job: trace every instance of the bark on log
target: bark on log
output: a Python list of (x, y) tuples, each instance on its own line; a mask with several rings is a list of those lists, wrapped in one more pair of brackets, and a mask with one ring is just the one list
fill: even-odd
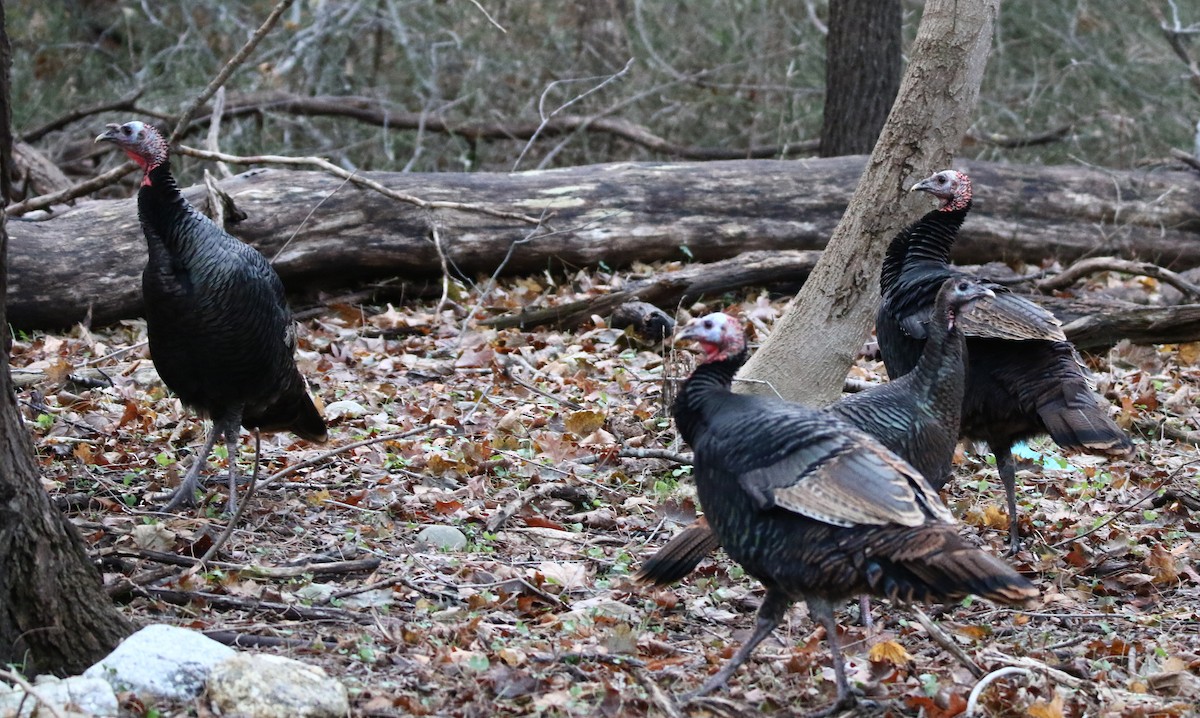
[[(504, 270), (507, 274), (594, 265), (683, 258), (683, 247), (699, 261), (713, 261), (751, 250), (810, 250), (823, 248), (858, 181), (867, 158), (858, 156), (814, 160), (612, 164), (513, 174), (368, 174), (388, 187), (433, 201), (466, 202), (536, 215), (550, 213), (543, 232), (524, 242), (532, 228), (515, 221), (459, 210), (422, 210), (316, 172), (256, 170), (220, 183), (249, 218), (229, 230), (272, 257), (282, 249), (275, 265), (292, 291), (343, 286), (392, 275), (423, 282), (440, 277), (440, 261), (429, 230), (435, 222), (451, 268), (470, 278), (494, 272), (513, 248)], [(1051, 256), (1067, 262), (1086, 255), (1108, 254), (1149, 261), (1178, 270), (1200, 265), (1200, 178), (1186, 172), (1115, 172), (1076, 167), (1037, 167), (969, 161), (957, 163), (976, 180), (976, 200), (953, 257), (962, 264), (1008, 259), (1038, 262)], [(9, 320), (20, 328), (61, 327), (82, 320), (91, 308), (93, 322), (105, 323), (140, 314), (140, 273), (146, 257), (134, 200), (84, 202), (44, 220), (10, 220)], [(203, 187), (192, 187), (184, 193), (195, 203), (203, 201)]]
[[(605, 316), (624, 303), (639, 301), (654, 304), (674, 317), (676, 306), (709, 295), (715, 295), (749, 286), (767, 287), (780, 292), (795, 292), (815, 266), (821, 253), (813, 251), (780, 251), (776, 252), (749, 252), (729, 259), (707, 264), (693, 264), (678, 270), (659, 273), (651, 277), (629, 281), (621, 290), (546, 308), (536, 308), (486, 319), (482, 324), (498, 328), (516, 327), (527, 328), (548, 325), (558, 328), (571, 328), (587, 321), (594, 315)], [(1172, 343), (1200, 341), (1200, 304), (1153, 306), (1095, 297), (1073, 299), (1026, 293), (1028, 298), (1054, 313), (1064, 324), (1064, 334), (1081, 350), (1094, 352), (1106, 349), (1125, 339), (1137, 344)], [(977, 271), (978, 267), (964, 267), (969, 271)]]

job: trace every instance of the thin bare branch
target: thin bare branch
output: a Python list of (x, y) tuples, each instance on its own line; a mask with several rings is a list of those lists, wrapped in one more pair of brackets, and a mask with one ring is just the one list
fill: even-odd
[(272, 155), (240, 156), (217, 152), (210, 152), (181, 145), (175, 150), (178, 154), (241, 165), (263, 164), (272, 165), (315, 168), (377, 192), (391, 199), (415, 205), (424, 209), (450, 209), (467, 212), (472, 212), (537, 225), (542, 220), (527, 215), (458, 202), (436, 201), (427, 201), (414, 196), (394, 191), (379, 183), (353, 173), (318, 157), (296, 157)]
[(116, 100), (97, 104), (68, 112), (20, 136), (21, 141), (29, 143), (35, 142), (50, 133), (61, 129), (73, 123), (94, 115), (117, 110), (132, 110), (135, 106), (136, 102), (144, 92), (144, 88), (138, 88)]
[(33, 211), (46, 209), (56, 204), (61, 204), (86, 195), (108, 186), (118, 181), (123, 177), (138, 168), (134, 162), (126, 162), (116, 168), (66, 189), (46, 195), (32, 198), (5, 207), (5, 215), (10, 216), (17, 216)]
[(1093, 257), (1080, 260), (1057, 274), (1038, 281), (1035, 286), (1041, 291), (1046, 292), (1069, 287), (1081, 278), (1097, 272), (1111, 271), (1151, 277), (1175, 288), (1191, 300), (1200, 299), (1200, 287), (1179, 274), (1149, 262), (1127, 260), (1111, 257)]
[(269, 16), (252, 36), (226, 64), (200, 95), (198, 95), (179, 117), (168, 141), (171, 145), (179, 140), (200, 107), (206, 102), (226, 83), (229, 78), (245, 61), (261, 41), (273, 28), (283, 13), (293, 4), (295, 0), (280, 0), (273, 9)]

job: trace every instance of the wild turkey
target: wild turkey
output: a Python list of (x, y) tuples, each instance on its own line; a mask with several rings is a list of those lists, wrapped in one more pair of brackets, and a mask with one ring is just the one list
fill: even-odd
[(713, 531), (729, 555), (767, 588), (752, 635), (728, 663), (695, 693), (700, 696), (722, 686), (780, 621), (793, 601), (806, 600), (811, 614), (824, 625), (837, 682), (837, 701), (829, 710), (847, 709), (854, 704), (842, 662), (832, 604), (858, 594), (870, 594), (900, 601), (947, 601), (974, 594), (1004, 603), (1021, 604), (1037, 596), (1037, 589), (1003, 562), (960, 539), (952, 516), (916, 470), (870, 437), (830, 414), (780, 400), (731, 392), (732, 379), (747, 357), (742, 327), (737, 320), (719, 312), (691, 321), (678, 337), (698, 342), (705, 355), (700, 365), (684, 383), (671, 410), (679, 430), (693, 450), (697, 494)]
[[(957, 442), (965, 379), (964, 339), (959, 320), (982, 298), (995, 296), (981, 281), (967, 278), (950, 278), (943, 283), (937, 295), (933, 317), (940, 319), (927, 327), (929, 338), (916, 368), (900, 378), (845, 397), (825, 409), (872, 437), (915, 467), (937, 492), (950, 477), (952, 459)], [(717, 540), (706, 523), (699, 519), (674, 537), (641, 566), (634, 579), (659, 585), (674, 583), (692, 572), (703, 559), (717, 549)], [(869, 616), (864, 603), (864, 621)]]
[(167, 142), (157, 129), (136, 120), (121, 125), (111, 124), (95, 140), (114, 143), (143, 168), (144, 174), (138, 196), (138, 215), (149, 250), (142, 284), (150, 352), (159, 376), (183, 403), (214, 422), (203, 449), (165, 509), (194, 504), (200, 473), (218, 437), (224, 436), (228, 449), (229, 511), (236, 510), (237, 440), (240, 425), (255, 432), (288, 430), (309, 441), (324, 442), (327, 437), (325, 422), (311, 399), (294, 360), (295, 330), (279, 276), (259, 252), (231, 236), (190, 205), (181, 195), (169, 167)]
[[(1009, 515), (1010, 555), (1020, 549), (1015, 490), (1015, 464), (1010, 450), (1016, 442), (1047, 432), (1062, 448), (1123, 456), (1133, 448), (1130, 440), (1108, 415), (1108, 406), (1093, 390), (1073, 346), (1066, 339), (1055, 316), (998, 284), (986, 283), (996, 296), (980, 303), (961, 323), (967, 338), (968, 367), (961, 421), (961, 437), (985, 441), (996, 457), (997, 469), (1006, 492)], [(947, 279), (973, 276), (948, 266), (950, 250), (972, 204), (972, 185), (965, 173), (945, 169), (914, 185), (911, 190), (928, 192), (941, 200), (941, 205), (898, 234), (889, 245), (880, 276), (883, 301), (877, 315), (876, 334), (887, 371), (892, 378), (903, 376), (917, 365), (927, 334), (926, 326), (938, 289)]]

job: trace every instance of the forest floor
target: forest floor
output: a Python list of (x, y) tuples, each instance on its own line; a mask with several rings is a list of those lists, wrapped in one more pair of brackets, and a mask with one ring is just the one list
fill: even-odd
[[(301, 323), (299, 361), (331, 424), (331, 442), (320, 447), (281, 434), (264, 438), (261, 477), (292, 467), (294, 472), (258, 488), (217, 562), (195, 571), (194, 562), (226, 528), (223, 459), (211, 460), (208, 505), (172, 515), (155, 512), (203, 440), (204, 426), (160, 385), (146, 352), (144, 323), (17, 336), (12, 366), (48, 489), (81, 530), (127, 615), (138, 624), (162, 622), (259, 641), (260, 648), (322, 666), (349, 686), (355, 716), (436, 715), (638, 716), (794, 715), (822, 707), (834, 696), (827, 645), (800, 605), (719, 695), (686, 703), (679, 699), (717, 668), (750, 632), (762, 588), (721, 554), (670, 590), (641, 587), (630, 579), (640, 562), (695, 516), (694, 490), (683, 447), (664, 409), (664, 379), (687, 376), (687, 351), (661, 353), (601, 324), (573, 330), (484, 330), (463, 319), (604, 293), (628, 277), (598, 272), (500, 282), (482, 298), (477, 288), (453, 287), (448, 301), (373, 308), (335, 304)], [(1120, 460), (1060, 455), (1053, 444), (1033, 442), (1018, 471), (1021, 532), (1028, 539), (1013, 564), (1041, 588), (1041, 603), (1025, 611), (974, 601), (925, 608), (963, 656), (957, 659), (904, 608), (872, 603), (878, 635), (867, 637), (852, 606), (839, 613), (850, 675), (883, 715), (945, 717), (963, 714), (981, 675), (990, 674), (977, 698), (983, 716), (1174, 716), (1194, 714), (1200, 679), (1200, 576), (1197, 572), (1200, 490), (1196, 448), (1154, 432), (1165, 423), (1196, 431), (1200, 344), (1119, 348), (1089, 360), (1099, 388), (1136, 441), (1136, 454)], [(942, 494), (968, 534), (999, 554), (1007, 546), (1002, 492), (991, 457), (968, 446), (956, 460), (957, 477)], [(761, 342), (785, 301), (746, 292), (686, 308), (692, 313), (731, 308), (748, 318)], [(462, 547), (442, 550), (417, 539), (428, 526), (453, 527), (466, 538)], [(880, 381), (883, 365), (864, 355), (851, 372), (857, 380)], [(210, 715), (199, 700), (191, 706), (157, 706), (160, 715)], [(254, 440), (244, 433), (239, 465), (250, 467)], [(151, 707), (132, 703), (128, 715), (147, 715)]]

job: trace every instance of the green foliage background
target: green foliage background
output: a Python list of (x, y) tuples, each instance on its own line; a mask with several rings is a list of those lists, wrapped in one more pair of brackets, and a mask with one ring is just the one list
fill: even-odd
[[(299, 0), (228, 87), (233, 93), (278, 90), (307, 95), (355, 95), (375, 98), (400, 112), (426, 112), (453, 122), (527, 123), (576, 99), (564, 112), (582, 115), (605, 114), (635, 122), (675, 144), (732, 148), (793, 143), (817, 137), (822, 107), (825, 3), (788, 0), (701, 0), (685, 3), (638, 0), (479, 0)], [(966, 156), (1025, 162), (1078, 162), (1124, 168), (1165, 154), (1169, 147), (1191, 147), (1200, 99), (1188, 83), (1184, 64), (1170, 51), (1146, 5), (1126, 0), (1003, 0), (1001, 22), (971, 134), (1030, 135), (1070, 124), (1073, 129), (1064, 142), (1020, 149), (1003, 149), (979, 142), (963, 148)], [(146, 88), (138, 106), (167, 116), (180, 111), (267, 16), (273, 2), (198, 0), (39, 2), (20, 0), (7, 4), (14, 47), (14, 121), (18, 134), (67, 112)], [(222, 135), (223, 150), (248, 153), (321, 154), (349, 167), (416, 171), (509, 170), (611, 161), (673, 159), (609, 136), (580, 132), (568, 137), (542, 137), (517, 164), (525, 141), (495, 141), (474, 145), (459, 137), (372, 127), (344, 119), (303, 117), (270, 112), (230, 123)], [(105, 122), (130, 119), (113, 114), (75, 125), (57, 139), (60, 146), (88, 138)], [(923, 3), (905, 0), (905, 31), (911, 41)], [(1200, 23), (1200, 6), (1180, 2), (1183, 24)], [(581, 98), (632, 59), (628, 73)]]

